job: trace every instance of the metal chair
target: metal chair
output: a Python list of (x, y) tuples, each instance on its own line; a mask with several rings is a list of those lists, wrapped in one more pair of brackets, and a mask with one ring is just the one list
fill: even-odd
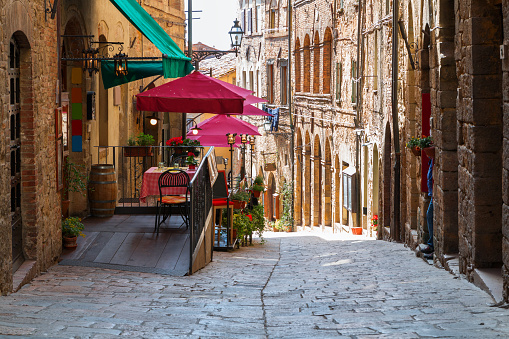
[[(156, 210), (155, 231), (159, 232), (160, 225), (165, 222), (166, 219), (170, 217), (172, 207), (178, 207), (186, 228), (189, 226), (189, 210), (190, 206), (189, 202), (190, 194), (190, 180), (189, 176), (185, 171), (177, 169), (169, 169), (161, 174), (158, 180), (159, 192), (159, 197), (156, 202)], [(163, 218), (161, 219), (161, 214)]]

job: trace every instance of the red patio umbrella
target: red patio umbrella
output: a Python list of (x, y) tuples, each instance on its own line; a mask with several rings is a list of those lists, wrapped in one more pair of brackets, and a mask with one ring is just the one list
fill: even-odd
[(185, 76), (136, 95), (137, 99), (137, 109), (141, 111), (169, 112), (186, 113), (214, 113), (219, 114), (242, 113), (246, 97), (250, 96), (249, 101), (261, 102), (263, 99), (252, 97), (252, 91), (225, 82), (205, 75), (197, 71)]
[(197, 127), (201, 129), (197, 135), (193, 135), (191, 131), (187, 134), (188, 137), (215, 136), (219, 136), (225, 138), (227, 133), (232, 133), (254, 135), (261, 135), (258, 131), (258, 127), (239, 119), (232, 116), (222, 115), (216, 115), (212, 117), (201, 122), (197, 124)]

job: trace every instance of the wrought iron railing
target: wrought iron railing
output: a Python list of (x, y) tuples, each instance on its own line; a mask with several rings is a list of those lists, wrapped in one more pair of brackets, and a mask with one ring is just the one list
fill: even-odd
[[(210, 246), (212, 239), (207, 239), (207, 234), (212, 235), (214, 230), (207, 229), (207, 226), (213, 227), (212, 188), (214, 182), (217, 177), (217, 171), (215, 159), (215, 152), (212, 146), (203, 158), (197, 170), (190, 183), (191, 188), (190, 211), (190, 261), (189, 274), (193, 273), (194, 264), (199, 258), (200, 253), (205, 256), (204, 261), (207, 262), (212, 259), (212, 247), (206, 250), (206, 246)], [(210, 258), (205, 257), (210, 254)]]
[[(190, 147), (182, 146), (108, 146), (106, 147), (98, 147), (98, 153), (99, 163), (105, 163), (108, 159), (112, 159), (117, 175), (118, 190), (117, 195), (116, 214), (155, 214), (155, 201), (153, 197), (148, 197), (143, 202), (140, 195), (144, 172), (153, 167), (157, 167), (161, 162), (166, 166), (173, 166), (175, 161), (182, 167), (184, 164), (186, 155)], [(203, 147), (191, 147), (198, 151), (197, 159), (203, 159)], [(107, 154), (112, 154), (112, 156), (101, 157), (99, 154), (108, 148)]]

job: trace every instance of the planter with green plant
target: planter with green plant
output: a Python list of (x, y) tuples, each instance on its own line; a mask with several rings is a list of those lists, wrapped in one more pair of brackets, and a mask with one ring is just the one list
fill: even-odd
[(155, 143), (154, 137), (151, 135), (142, 132), (135, 137), (133, 135), (129, 138), (127, 143), (128, 147), (124, 147), (124, 157), (144, 157), (153, 155), (151, 146)]
[(187, 156), (186, 161), (185, 161), (189, 168), (190, 169), (195, 169), (195, 168), (197, 164), (197, 160), (195, 158), (195, 154), (192, 152), (188, 152)]
[(249, 200), (249, 196), (248, 192), (243, 189), (239, 189), (234, 193), (230, 196), (230, 198), (234, 205), (234, 209), (241, 209), (245, 208), (246, 205)]
[(412, 137), (411, 138), (406, 144), (406, 147), (410, 149), (414, 155), (419, 156), (421, 155), (420, 138)]
[(263, 182), (263, 177), (261, 176), (257, 176), (254, 181), (253, 185), (251, 188), (252, 192), (254, 197), (258, 198), (265, 189)]
[(422, 136), (424, 137), (420, 139), (420, 146), (421, 148), (429, 158), (434, 158), (435, 156), (435, 148), (434, 148), (431, 136), (426, 136), (428, 137)]
[(288, 232), (292, 231), (293, 223), (293, 216), (291, 212), (292, 211), (293, 193), (293, 186), (291, 182), (289, 183), (284, 183), (280, 198), (282, 199), (283, 204), (283, 208), (282, 212), (281, 217), (278, 224), (276, 221), (276, 228), (279, 227), (279, 229), (283, 231)]
[(77, 236), (81, 236), (85, 237), (85, 235), (82, 231), (84, 230), (84, 226), (79, 217), (69, 217), (62, 220), (62, 232), (63, 244), (64, 248), (72, 249), (77, 247)]
[(245, 236), (251, 233), (252, 223), (248, 216), (242, 213), (235, 213), (233, 216), (233, 223), (234, 237), (239, 240), (239, 242), (243, 240)]
[(77, 164), (70, 160), (69, 157), (65, 157), (64, 174), (64, 192), (62, 195), (62, 217), (68, 217), (68, 212), (70, 203), (69, 196), (70, 192), (80, 193), (81, 195), (86, 196), (87, 187), (88, 183), (88, 176), (86, 173), (86, 166)]

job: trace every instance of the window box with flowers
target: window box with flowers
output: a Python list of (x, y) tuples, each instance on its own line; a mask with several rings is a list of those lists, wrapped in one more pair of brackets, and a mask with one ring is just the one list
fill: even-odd
[(435, 156), (435, 149), (431, 136), (422, 136), (424, 137), (420, 139), (420, 145), (419, 145), (421, 148), (425, 153), (428, 158), (434, 158)]

